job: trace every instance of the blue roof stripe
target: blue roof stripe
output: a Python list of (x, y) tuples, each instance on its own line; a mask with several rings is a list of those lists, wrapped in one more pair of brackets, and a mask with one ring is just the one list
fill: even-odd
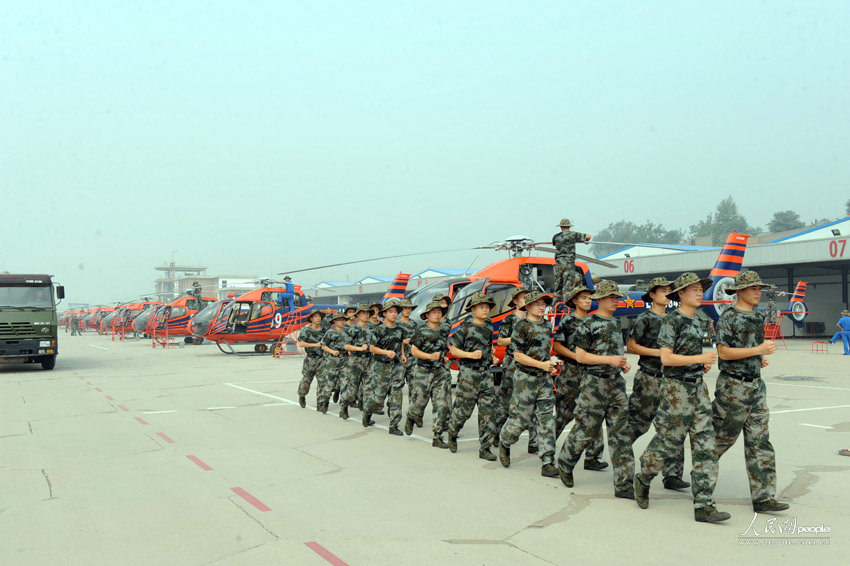
[(798, 237), (802, 235), (806, 234), (845, 222), (850, 220), (850, 216), (833, 221), (823, 224), (798, 232), (785, 237), (774, 240), (765, 243), (769, 244), (782, 242), (791, 239)]

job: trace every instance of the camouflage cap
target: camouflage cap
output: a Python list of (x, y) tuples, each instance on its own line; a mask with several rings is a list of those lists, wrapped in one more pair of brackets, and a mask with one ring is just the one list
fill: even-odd
[(571, 223), (569, 219), (567, 218), (562, 218), (559, 224), (559, 227), (571, 227)]
[(735, 294), (737, 290), (744, 289), (748, 287), (755, 286), (765, 288), (773, 286), (762, 281), (758, 273), (754, 271), (739, 272), (735, 277), (733, 285), (725, 288), (725, 293), (730, 295)]
[(399, 301), (395, 299), (391, 299), (382, 305), (381, 309), (381, 313), (385, 312), (391, 308), (395, 307), (396, 309), (400, 311), (399, 305)]
[(356, 314), (361, 312), (365, 312), (371, 314), (371, 306), (368, 304), (359, 304), (356, 309), (355, 315)]
[(342, 319), (346, 321), (347, 317), (344, 312), (345, 311), (338, 311), (333, 314), (333, 315), (331, 319), (331, 322), (335, 322), (337, 320)]
[(314, 315), (318, 314), (322, 319), (328, 314), (323, 311), (319, 310), (313, 310), (308, 314), (308, 319)]
[(447, 307), (442, 307), (439, 300), (431, 300), (425, 307), (424, 311), (420, 315), (421, 320), (426, 320), (430, 311), (435, 308), (439, 308), (444, 315), (447, 311)]
[(383, 306), (382, 303), (379, 302), (375, 302), (370, 304), (369, 305), (370, 310), (375, 307), (376, 307), (379, 309), (379, 313)]
[(843, 316), (850, 316), (850, 310), (845, 310), (847, 309), (843, 310), (842, 309), (841, 314)]
[(508, 302), (509, 305), (513, 305), (515, 302), (515, 300), (520, 294), (529, 292), (529, 290), (521, 286), (514, 289), (511, 293), (510, 298)]
[(468, 305), (466, 306), (465, 311), (470, 312), (473, 307), (479, 304), (485, 303), (489, 304), (492, 309), (495, 305), (495, 301), (490, 297), (484, 293), (480, 292), (477, 292), (472, 295)]
[(551, 296), (537, 291), (530, 291), (526, 297), (526, 304), (518, 309), (524, 311), (525, 311), (527, 306), (539, 300), (543, 299), (547, 306), (552, 304), (553, 300)]
[(575, 288), (572, 291), (565, 302), (566, 305), (570, 306), (574, 306), (574, 299), (582, 292), (588, 292), (592, 294), (592, 291), (585, 286), (582, 285)]
[(673, 290), (666, 296), (672, 300), (678, 300), (678, 291), (679, 291), (695, 283), (701, 283), (703, 291), (707, 290), (712, 284), (711, 278), (700, 278), (695, 272), (686, 272), (677, 277), (673, 284)]
[(406, 298), (400, 301), (399, 305), (398, 305), (400, 309), (407, 308), (415, 308), (415, 306), (411, 300)]
[(444, 299), (445, 300), (446, 300), (450, 305), (452, 300), (450, 296), (439, 293), (438, 293), (434, 295), (434, 297), (430, 300), (435, 301), (439, 301)]
[(616, 283), (613, 281), (602, 279), (595, 287), (594, 292), (590, 297), (595, 300), (609, 296), (614, 295), (620, 298), (624, 297), (627, 295), (620, 291)]
[(658, 287), (667, 286), (672, 286), (672, 282), (663, 277), (654, 277), (649, 283), (647, 292), (641, 297), (644, 302), (651, 302), (650, 294)]
[(357, 312), (357, 308), (354, 304), (350, 304), (345, 307), (344, 312), (346, 312), (346, 313), (350, 310)]

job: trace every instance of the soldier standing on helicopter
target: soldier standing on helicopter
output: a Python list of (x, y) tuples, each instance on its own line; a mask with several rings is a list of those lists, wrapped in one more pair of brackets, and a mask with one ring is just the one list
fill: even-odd
[(559, 224), (561, 231), (553, 236), (552, 242), (556, 249), (555, 258), (556, 262), (555, 271), (555, 302), (565, 302), (575, 284), (576, 275), (575, 268), (575, 261), (576, 257), (575, 248), (576, 243), (587, 243), (591, 238), (590, 234), (570, 232), (571, 223), (569, 219), (563, 218)]

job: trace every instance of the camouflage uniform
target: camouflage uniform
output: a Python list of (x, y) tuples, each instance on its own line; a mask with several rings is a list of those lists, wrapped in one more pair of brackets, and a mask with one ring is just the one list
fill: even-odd
[[(664, 366), (660, 393), (661, 397), (654, 423), (656, 434), (640, 458), (641, 471), (636, 478), (645, 486), (649, 486), (653, 478), (675, 460), (686, 437), (690, 435), (692, 455), (691, 481), (695, 509), (713, 505), (712, 496), (716, 484), (718, 468), (716, 440), (711, 418), (711, 405), (707, 389), (703, 381), (703, 364), (698, 363), (686, 366)], [(697, 318), (687, 316), (676, 310), (664, 317), (659, 333), (658, 342), (660, 347), (669, 348), (675, 355), (702, 355), (702, 328)]]
[[(529, 427), (533, 413), (537, 418), (539, 430), (539, 456), (543, 464), (553, 464), (555, 452), (554, 419), (553, 408), (554, 400), (551, 376), (544, 370), (519, 363), (514, 359), (514, 382), (508, 417), (500, 432), (500, 443), (508, 447), (517, 442), (522, 431)], [(545, 320), (534, 322), (527, 319), (521, 319), (516, 322), (511, 337), (511, 343), (515, 350), (541, 362), (549, 361), (551, 357), (551, 343), (552, 329), (550, 323)]]
[(460, 368), (454, 402), (452, 409), (449, 427), (449, 438), (456, 437), (471, 415), (477, 403), (480, 447), (481, 450), (489, 450), (493, 443), (495, 434), (494, 411), (495, 398), (493, 378), (490, 369), (492, 362), (492, 340), (493, 328), (489, 322), (479, 325), (475, 324), (470, 315), (449, 339), (452, 346), (467, 352), (481, 350), (483, 354), (481, 360), (463, 359), (457, 360)]
[[(347, 407), (358, 404), (358, 400), (362, 402), (361, 391), (362, 382), (366, 380), (367, 373), (369, 366), (370, 355), (368, 350), (363, 352), (348, 352), (348, 357), (345, 369), (344, 385), (341, 391), (341, 404)], [(361, 327), (358, 323), (347, 327), (348, 339), (348, 344), (352, 346), (361, 346), (369, 343), (370, 333), (368, 326)]]
[(576, 272), (575, 265), (576, 255), (575, 248), (576, 244), (586, 241), (586, 234), (569, 231), (561, 231), (553, 236), (552, 242), (556, 249), (555, 258), (556, 262), (555, 269), (555, 293), (556, 301), (564, 301), (570, 294), (576, 282)]
[(426, 324), (419, 327), (411, 340), (411, 345), (415, 346), (424, 353), (429, 354), (440, 352), (441, 356), (439, 360), (426, 360), (418, 359), (413, 371), (413, 375), (410, 385), (411, 394), (409, 403), (408, 419), (414, 422), (422, 422), (425, 408), (430, 398), (432, 404), (433, 432), (435, 438), (441, 437), (447, 425), (450, 408), (446, 394), (446, 383), (450, 383), (450, 375), (443, 361), (447, 347), (447, 338), (440, 329), (434, 329)]
[[(444, 360), (443, 365), (448, 377), (444, 385), (446, 393), (445, 394), (450, 415), (453, 406), (452, 387), (451, 365), (451, 361)], [(443, 336), (445, 342), (448, 343), (449, 338), (451, 331), (451, 325), (444, 319), (440, 324), (440, 331)]]
[[(323, 359), (323, 351), (318, 348), (305, 348), (306, 355), (302, 368), (302, 377), (297, 392), (299, 397), (304, 397), (308, 394), (313, 380), (319, 372)], [(313, 343), (321, 343), (324, 332), (320, 329), (316, 329), (308, 325), (300, 331), (299, 340), (304, 342)]]
[[(599, 435), (603, 419), (607, 426), (608, 441), (614, 472), (615, 492), (628, 492), (633, 490), (634, 458), (630, 441), (625, 381), (618, 368), (610, 365), (586, 365), (584, 369), (575, 414), (575, 424), (563, 443), (558, 463), (562, 471), (572, 472), (582, 452), (590, 446), (595, 436)], [(576, 330), (575, 345), (589, 353), (604, 356), (622, 356), (624, 349), (619, 324), (615, 318), (606, 318), (594, 313)]]
[[(512, 342), (505, 347), (505, 354), (502, 364), (502, 375), (499, 387), (495, 409), (495, 430), (501, 430), (508, 417), (509, 409), (514, 387), (514, 377), (517, 365), (513, 356), (514, 346)], [(499, 338), (510, 338), (517, 323), (523, 319), (512, 312), (504, 318), (499, 329)], [(529, 447), (539, 447), (537, 419), (536, 413), (533, 413), (528, 424), (529, 438)]]
[(397, 324), (391, 327), (386, 324), (382, 324), (377, 326), (371, 335), (369, 343), (381, 349), (394, 351), (397, 355), (392, 359), (380, 354), (374, 354), (371, 366), (372, 389), (368, 404), (364, 403), (364, 414), (374, 414), (381, 411), (386, 399), (390, 421), (390, 429), (397, 429), (402, 417), (403, 389), (404, 382), (403, 377), (404, 368), (400, 359), (405, 330)]
[[(720, 371), (717, 381), (713, 407), (713, 424), (716, 435), (718, 457), (722, 456), (736, 441), (743, 429), (745, 459), (752, 499), (756, 503), (774, 499), (776, 492), (776, 468), (774, 448), (769, 440), (769, 411), (766, 398), (766, 386), (760, 377), (762, 356), (754, 356), (737, 360), (719, 360), (718, 364)], [(718, 343), (733, 348), (748, 348), (760, 346), (764, 341), (764, 314), (758, 311), (746, 312), (733, 306), (723, 311), (716, 326)]]
[(318, 376), (319, 388), (317, 402), (317, 409), (322, 412), (327, 411), (330, 399), (334, 392), (339, 390), (338, 383), (343, 372), (347, 358), (344, 346), (348, 341), (348, 336), (344, 329), (338, 330), (332, 327), (323, 336), (321, 343), (330, 349), (340, 351), (338, 356), (325, 353), (323, 362)]
[[(572, 359), (563, 358), (564, 364), (562, 370), (555, 378), (555, 383), (557, 391), (555, 395), (555, 438), (557, 439), (566, 427), (575, 418), (575, 410), (581, 382), (584, 371), (582, 366)], [(585, 320), (572, 314), (563, 316), (555, 334), (555, 340), (574, 352), (576, 332)], [(604, 449), (600, 427), (585, 452), (586, 459), (595, 460), (600, 460)]]
[[(418, 360), (410, 354), (410, 349), (409, 345), (405, 347), (405, 353), (407, 360), (406, 364), (404, 364), (404, 381), (408, 387), (408, 400), (412, 396), (411, 379), (412, 381), (415, 365)], [(399, 317), (396, 324), (404, 330), (404, 339), (412, 339), (417, 329), (417, 324), (413, 321), (404, 321)]]
[[(662, 366), (660, 357), (640, 356), (629, 402), (629, 418), (631, 426), (631, 440), (632, 444), (647, 431), (656, 415), (661, 398)], [(659, 349), (658, 338), (661, 326), (666, 317), (648, 310), (638, 316), (631, 331), (631, 337), (638, 345), (653, 349)], [(684, 465), (684, 443), (678, 447), (675, 459), (667, 463), (663, 471), (664, 478), (682, 478)]]
[(765, 296), (766, 294), (767, 301), (766, 322), (771, 323), (776, 323), (778, 315), (776, 303), (776, 294), (775, 289), (771, 287), (767, 287), (764, 291)]

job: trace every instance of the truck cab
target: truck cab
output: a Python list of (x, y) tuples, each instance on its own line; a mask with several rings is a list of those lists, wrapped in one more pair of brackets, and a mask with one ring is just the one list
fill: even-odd
[[(40, 363), (45, 370), (53, 370), (58, 352), (56, 303), (54, 299), (54, 289), (51, 276), (42, 274), (5, 274), (0, 274), (0, 360), (15, 363)], [(64, 299), (64, 287), (59, 286), (55, 288), (55, 298)]]

